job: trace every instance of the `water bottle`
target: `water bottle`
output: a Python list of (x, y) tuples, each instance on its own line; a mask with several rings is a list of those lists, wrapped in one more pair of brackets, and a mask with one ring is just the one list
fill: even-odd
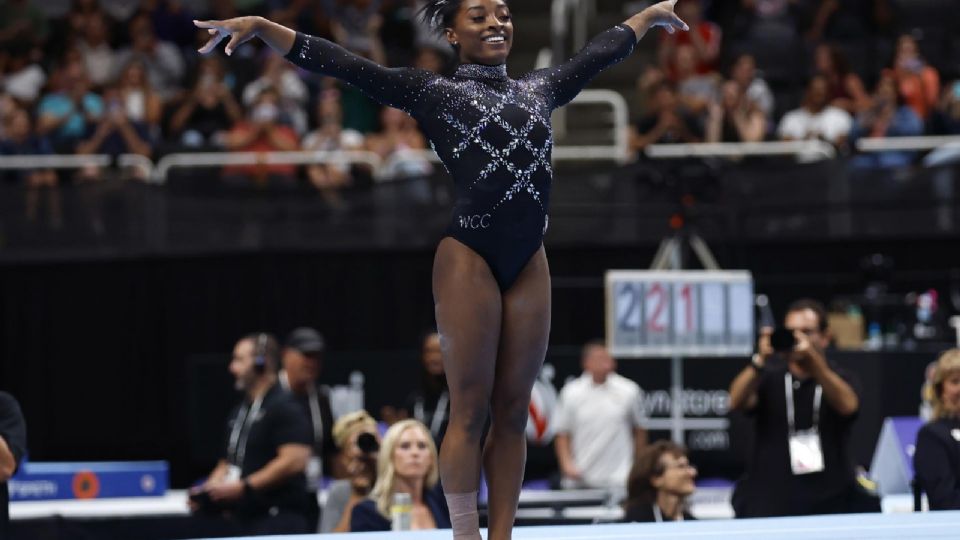
[(392, 503), (390, 510), (392, 521), (392, 531), (404, 531), (411, 530), (413, 504), (411, 495), (407, 493), (395, 493), (392, 499)]

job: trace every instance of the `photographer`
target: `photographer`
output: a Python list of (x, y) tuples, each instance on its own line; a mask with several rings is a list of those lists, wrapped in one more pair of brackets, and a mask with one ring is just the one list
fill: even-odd
[(830, 341), (825, 308), (814, 300), (799, 300), (789, 306), (782, 331), (763, 328), (758, 345), (758, 352), (732, 383), (729, 391), (731, 409), (742, 411), (752, 417), (755, 429), (754, 448), (744, 477), (737, 483), (732, 500), (737, 517), (757, 517), (844, 513), (873, 509), (858, 487), (848, 448), (849, 436), (860, 406), (858, 382), (847, 373), (830, 364), (824, 354)]
[(307, 419), (297, 403), (278, 385), (279, 346), (273, 337), (264, 333), (247, 335), (236, 343), (229, 369), (236, 380), (236, 388), (244, 393), (244, 398), (229, 417), (226, 453), (204, 484), (190, 491), (190, 510), (224, 519), (230, 527), (246, 535), (304, 533), (316, 526), (308, 523), (309, 511), (304, 473), (311, 454), (310, 446), (312, 439)]
[(330, 485), (326, 502), (321, 516), (320, 533), (350, 532), (350, 517), (354, 506), (366, 498), (376, 479), (376, 465), (380, 442), (377, 423), (366, 411), (362, 410), (347, 414), (340, 418), (333, 427), (333, 439), (341, 451), (340, 455), (349, 478), (336, 481)]

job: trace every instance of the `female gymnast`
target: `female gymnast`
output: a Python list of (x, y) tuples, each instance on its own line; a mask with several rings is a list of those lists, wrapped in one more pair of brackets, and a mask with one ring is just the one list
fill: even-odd
[[(489, 489), (489, 540), (510, 539), (526, 460), (525, 429), (532, 386), (545, 357), (551, 318), (551, 283), (542, 240), (547, 229), (552, 153), (551, 111), (569, 102), (604, 69), (626, 58), (649, 28), (661, 26), (671, 33), (689, 28), (673, 12), (676, 0), (660, 2), (595, 37), (573, 58), (560, 66), (534, 71), (519, 79), (509, 79), (505, 66), (514, 34), (509, 5), (505, 0), (432, 0), (423, 8), (422, 17), (445, 35), (461, 63), (451, 78), (416, 69), (381, 67), (326, 40), (306, 35), (256, 16), (195, 23), (213, 36), (199, 52), (206, 55), (227, 37), (226, 54), (255, 36), (297, 66), (351, 83), (380, 103), (406, 111), (417, 120), (455, 182), (456, 203), (451, 222), (435, 253), (433, 290), (444, 365), (450, 392), (451, 415), (440, 453), (440, 474), (451, 514), (454, 539), (479, 539), (477, 496), (482, 461)], [(491, 425), (483, 449), (480, 443), (488, 417)]]

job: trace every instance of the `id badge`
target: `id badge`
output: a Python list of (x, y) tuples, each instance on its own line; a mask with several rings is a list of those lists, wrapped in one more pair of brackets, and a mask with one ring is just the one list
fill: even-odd
[(242, 472), (239, 466), (233, 465), (228, 465), (227, 473), (224, 480), (228, 482), (240, 481)]
[(824, 461), (819, 434), (816, 430), (808, 430), (804, 431), (800, 431), (789, 437), (789, 447), (791, 466), (794, 475), (802, 475), (820, 472), (824, 470)]
[(314, 456), (309, 459), (305, 472), (307, 492), (317, 492), (320, 488), (322, 472), (322, 464), (319, 457)]

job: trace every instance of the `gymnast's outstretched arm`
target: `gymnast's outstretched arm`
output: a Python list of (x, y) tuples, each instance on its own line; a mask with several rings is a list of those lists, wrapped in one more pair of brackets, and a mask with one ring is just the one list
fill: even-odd
[(558, 108), (568, 103), (595, 77), (603, 70), (623, 60), (632, 52), (635, 45), (651, 27), (661, 26), (671, 33), (680, 30), (687, 31), (688, 27), (673, 11), (677, 0), (667, 0), (653, 5), (628, 19), (622, 24), (607, 30), (596, 36), (577, 54), (570, 60), (559, 66), (534, 72), (526, 77), (533, 80), (540, 79), (552, 108)]
[(412, 113), (427, 82), (438, 75), (423, 70), (408, 68), (387, 68), (353, 53), (330, 41), (301, 33), (260, 17), (241, 17), (220, 21), (193, 21), (197, 27), (207, 29), (212, 37), (199, 51), (202, 55), (213, 51), (222, 40), (230, 38), (224, 52), (230, 56), (238, 46), (257, 36), (276, 52), (304, 69), (340, 79), (358, 88), (380, 103)]

